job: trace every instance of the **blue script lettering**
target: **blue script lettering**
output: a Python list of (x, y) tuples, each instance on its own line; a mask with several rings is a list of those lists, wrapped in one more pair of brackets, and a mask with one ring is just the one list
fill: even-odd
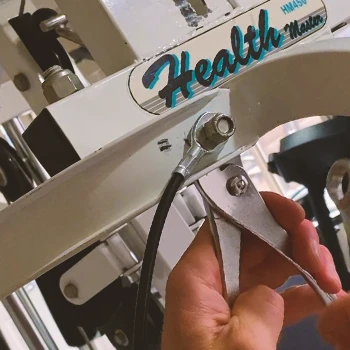
[[(281, 47), (284, 41), (284, 35), (279, 33), (277, 29), (269, 26), (269, 13), (265, 10), (261, 10), (259, 16), (259, 28), (250, 25), (244, 35), (242, 31), (238, 26), (233, 26), (231, 30), (231, 50), (227, 49), (220, 50), (216, 55), (213, 61), (204, 58), (193, 64), (194, 69), (190, 69), (191, 63), (191, 56), (189, 52), (183, 51), (180, 58), (174, 54), (166, 54), (161, 57), (149, 67), (142, 79), (143, 86), (148, 89), (153, 89), (159, 81), (159, 77), (166, 68), (169, 67), (168, 80), (167, 85), (158, 92), (159, 97), (165, 100), (167, 108), (175, 107), (176, 103), (176, 96), (179, 91), (187, 99), (191, 98), (194, 94), (191, 88), (192, 84), (197, 82), (204, 87), (215, 86), (219, 78), (224, 78), (231, 74), (236, 74), (241, 67), (245, 67), (250, 65), (255, 61), (260, 61), (265, 57), (266, 53)], [(244, 45), (248, 43), (248, 49), (246, 55), (244, 53)]]

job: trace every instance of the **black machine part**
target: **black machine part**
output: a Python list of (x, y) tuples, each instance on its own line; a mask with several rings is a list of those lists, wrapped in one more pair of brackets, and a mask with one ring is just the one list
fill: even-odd
[(319, 224), (319, 231), (322, 242), (326, 245), (332, 254), (338, 273), (340, 276), (344, 289), (350, 290), (350, 275), (347, 269), (342, 251), (338, 240), (333, 222), (329, 215), (329, 210), (326, 204), (324, 197), (327, 175), (332, 165), (338, 160), (342, 158), (350, 158), (350, 121), (348, 117), (343, 117), (339, 116), (330, 120), (307, 128), (299, 131), (281, 140), (280, 147), (280, 152), (270, 155), (268, 165), (269, 172), (280, 175), (287, 182), (296, 182), (303, 185), (307, 188), (309, 193), (307, 197), (313, 213)]
[(42, 8), (32, 14), (26, 13), (20, 15), (9, 20), (9, 23), (15, 31), (31, 55), (43, 72), (55, 65), (61, 66), (64, 69), (70, 69), (74, 74), (74, 68), (66, 51), (58, 40), (58, 35), (55, 31), (43, 32), (40, 28), (41, 22), (57, 15), (57, 12), (48, 8)]
[(15, 201), (24, 194), (27, 193), (34, 188), (34, 184), (30, 174), (27, 171), (25, 165), (20, 157), (17, 153), (16, 150), (9, 145), (6, 140), (0, 138), (0, 168), (1, 174), (0, 179), (0, 191), (4, 196), (8, 203), (11, 203)]

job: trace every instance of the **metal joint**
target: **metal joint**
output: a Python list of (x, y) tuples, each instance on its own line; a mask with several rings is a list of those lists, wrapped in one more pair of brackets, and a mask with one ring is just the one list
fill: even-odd
[(235, 124), (232, 118), (220, 113), (213, 113), (207, 112), (200, 116), (192, 128), (188, 138), (191, 145), (183, 159), (176, 168), (174, 172), (183, 175), (186, 180), (191, 175), (198, 164), (201, 158), (205, 155), (219, 150), (219, 146), (221, 146), (235, 133)]

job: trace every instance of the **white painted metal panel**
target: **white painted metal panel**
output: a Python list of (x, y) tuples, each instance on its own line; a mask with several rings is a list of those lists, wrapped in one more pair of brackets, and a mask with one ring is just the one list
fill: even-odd
[[(227, 105), (228, 89), (207, 96), (207, 103), (192, 102), (193, 113), (191, 118), (175, 113), (166, 117), (156, 118), (136, 133), (128, 135), (66, 170), (0, 213), (0, 281), (0, 295), (4, 296), (98, 239), (108, 234), (155, 204), (171, 173), (183, 153), (183, 139), (202, 110), (216, 110), (233, 115), (237, 125), (236, 133), (217, 159), (208, 157), (200, 166), (197, 173), (190, 182), (229, 160), (257, 141), (258, 137), (275, 127), (293, 119), (316, 115), (350, 115), (350, 106), (348, 102), (348, 82), (350, 78), (350, 39), (335, 39), (303, 46), (276, 56), (230, 83), (231, 110)], [(159, 152), (157, 140), (168, 137), (173, 146), (170, 153)], [(103, 111), (104, 101), (97, 101)], [(280, 79), (272, 79), (276, 75)]]
[[(40, 81), (38, 75), (41, 71), (39, 67), (33, 59), (8, 22), (9, 19), (17, 15), (20, 4), (20, 0), (12, 0), (12, 1), (0, 4), (0, 48), (1, 52), (0, 57), (0, 64), (6, 71), (12, 81), (16, 75), (20, 73), (25, 74), (29, 81), (31, 86), (29, 90), (21, 93), (35, 113), (40, 113), (48, 104), (48, 103), (43, 95)], [(35, 8), (31, 2), (32, 1), (27, 1), (26, 9), (30, 12), (35, 11)]]
[(17, 89), (12, 82), (13, 81), (9, 81), (1, 85), (0, 86), (0, 122), (1, 124), (28, 111), (32, 110), (29, 105), (22, 95)]
[[(184, 148), (184, 138), (200, 114), (209, 109), (230, 114), (228, 102), (229, 90), (213, 92), (199, 102), (193, 101), (190, 117), (185, 113), (174, 114), (165, 118), (156, 119), (135, 133), (126, 136), (90, 156), (51, 179), (0, 213), (0, 280), (5, 282), (0, 285), (0, 296), (7, 294), (46, 271), (98, 239), (105, 237), (131, 219), (142, 213), (156, 203), (172, 171), (183, 156)], [(203, 160), (198, 169), (208, 171), (229, 159), (233, 150), (241, 147), (230, 141), (217, 157), (213, 155)], [(172, 146), (170, 152), (160, 152), (157, 141), (168, 137)], [(95, 102), (103, 106), (103, 100)]]

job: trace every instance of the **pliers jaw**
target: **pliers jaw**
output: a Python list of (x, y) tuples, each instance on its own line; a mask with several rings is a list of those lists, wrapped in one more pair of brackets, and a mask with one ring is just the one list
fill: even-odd
[(211, 231), (213, 235), (222, 275), (224, 294), (228, 303), (232, 306), (240, 291), (239, 283), (241, 236), (247, 230), (268, 244), (279, 254), (295, 266), (300, 273), (325, 304), (329, 304), (336, 299), (336, 296), (325, 293), (318, 285), (316, 281), (312, 276), (293, 260), (290, 251), (289, 238), (288, 234), (275, 220), (248, 175), (242, 167), (231, 164), (222, 169), (217, 169), (200, 179), (197, 183), (197, 187), (204, 200), (208, 216)]

